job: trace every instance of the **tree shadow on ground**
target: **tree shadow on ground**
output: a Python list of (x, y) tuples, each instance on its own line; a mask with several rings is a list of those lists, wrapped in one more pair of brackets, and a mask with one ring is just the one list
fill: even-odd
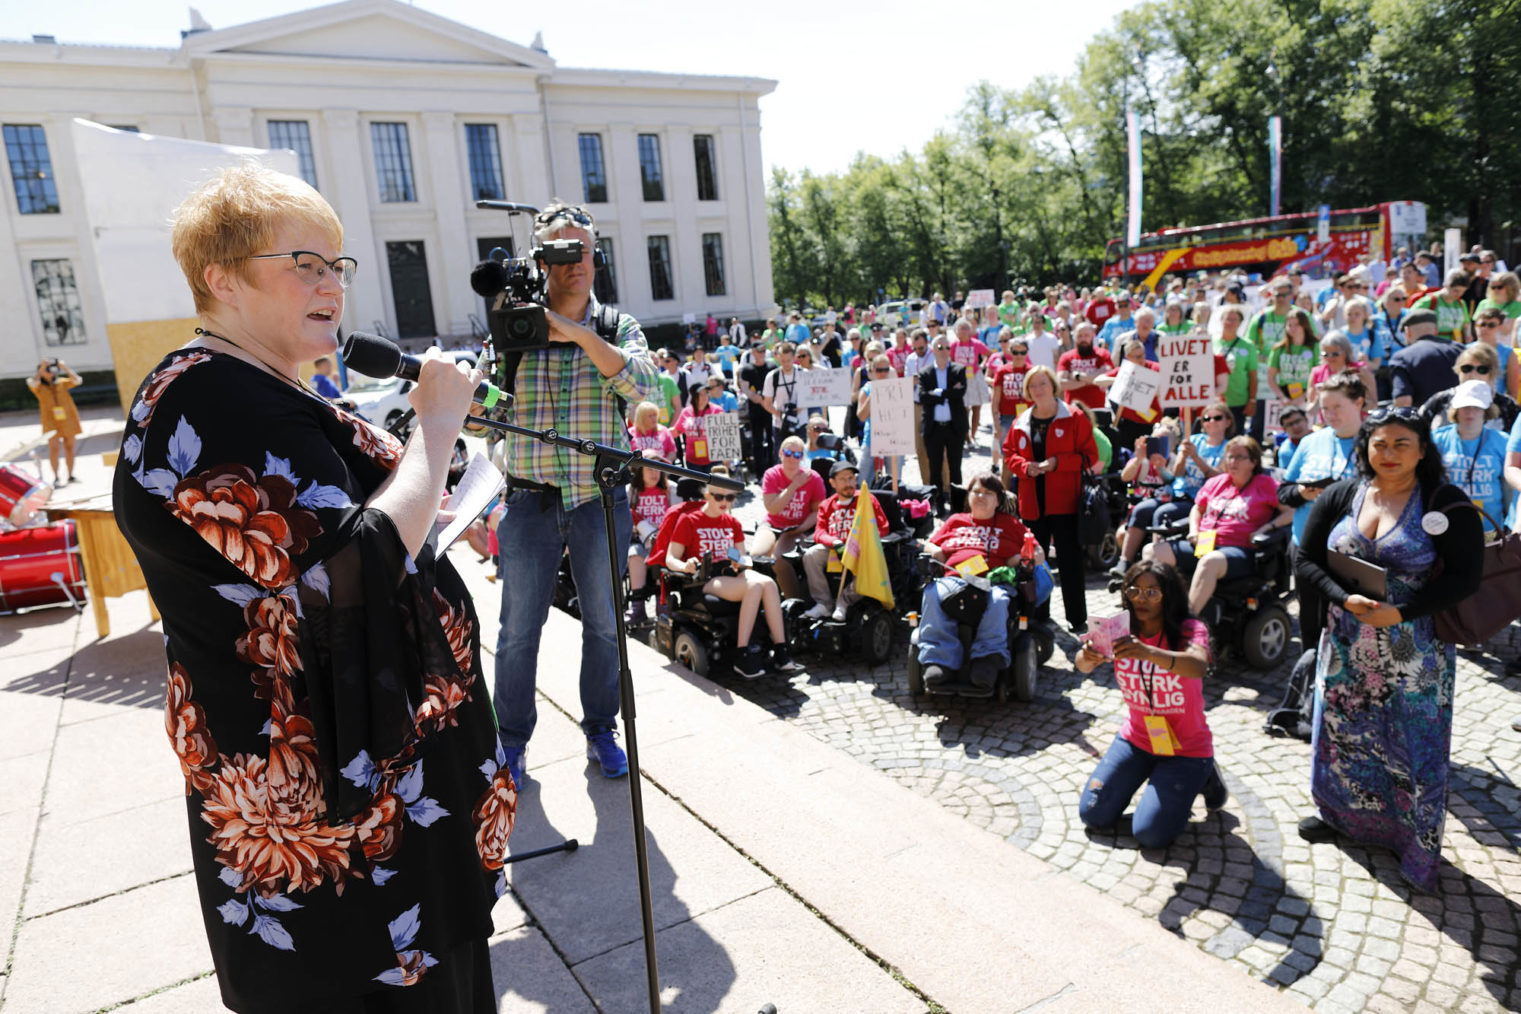
[(3, 691), (66, 697), (71, 700), (143, 708), (163, 707), (165, 690), (165, 661), (163, 635), (156, 630), (145, 628), (132, 633), (86, 644), (71, 655), (49, 663), (47, 654), (23, 655), (9, 661), (6, 668), (21, 671), (0, 687)]

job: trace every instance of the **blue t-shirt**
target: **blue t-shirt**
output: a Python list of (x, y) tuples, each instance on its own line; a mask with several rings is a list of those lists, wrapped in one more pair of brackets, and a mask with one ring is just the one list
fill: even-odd
[[(1298, 483), (1329, 477), (1339, 480), (1357, 474), (1353, 448), (1356, 437), (1339, 438), (1328, 425), (1313, 432), (1301, 440), (1287, 466), (1283, 481)], [(1295, 509), (1293, 520), (1293, 542), (1298, 545), (1313, 504), (1308, 502)]]
[[(1460, 438), (1455, 423), (1434, 430), (1431, 440), (1442, 454), (1449, 482), (1459, 486), (1492, 517), (1498, 520), (1506, 516), (1506, 505), (1513, 496), (1502, 479), (1507, 443), (1504, 434), (1486, 427), (1475, 440), (1465, 441)], [(1485, 531), (1494, 531), (1495, 527), (1485, 520)]]
[(797, 324), (788, 324), (786, 331), (786, 337), (787, 341), (797, 344), (807, 344), (810, 338), (810, 333), (808, 327), (803, 324), (799, 323)]
[(710, 394), (710, 404), (721, 409), (723, 412), (736, 412), (738, 407), (738, 401), (736, 396), (731, 390), (725, 389), (721, 394), (715, 397)]
[(1387, 328), (1381, 321), (1376, 321), (1362, 332), (1355, 334), (1350, 331), (1343, 332), (1353, 347), (1356, 360), (1370, 364), (1374, 360), (1382, 361), (1388, 355)]
[[(1184, 471), (1175, 478), (1173, 485), (1174, 496), (1192, 499), (1207, 479), (1192, 458), (1185, 460)], [(1212, 447), (1208, 443), (1206, 434), (1193, 434), (1189, 439), (1197, 448), (1201, 457), (1213, 469), (1220, 469), (1226, 441)]]
[(1113, 358), (1118, 362), (1119, 356), (1116, 340), (1119, 336), (1136, 330), (1134, 316), (1121, 320), (1117, 315), (1107, 320), (1097, 335), (1095, 345), (1108, 347)]
[[(1518, 416), (1510, 434), (1506, 446), (1507, 461), (1511, 454), (1521, 454), (1521, 416)], [(1514, 531), (1517, 521), (1517, 517), (1521, 512), (1521, 497), (1512, 496), (1510, 514), (1507, 521)]]
[(734, 363), (743, 355), (743, 350), (734, 345), (721, 345), (711, 353), (722, 362), (724, 372), (730, 377), (736, 376)]
[(313, 374), (312, 384), (317, 393), (330, 400), (341, 397), (341, 392), (338, 386), (329, 376), (322, 374)]

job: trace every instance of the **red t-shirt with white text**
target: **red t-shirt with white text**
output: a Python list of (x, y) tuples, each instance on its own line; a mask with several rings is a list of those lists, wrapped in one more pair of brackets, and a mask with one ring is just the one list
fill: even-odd
[[(1063, 353), (1058, 361), (1058, 372), (1081, 373), (1090, 379), (1110, 372), (1115, 368), (1108, 350), (1094, 346), (1089, 356), (1082, 356), (1076, 347)], [(1065, 399), (1070, 403), (1079, 401), (1095, 409), (1104, 408), (1106, 400), (1106, 390), (1098, 385), (1091, 384), (1084, 387), (1066, 391)]]
[[(814, 532), (816, 541), (825, 545), (839, 545), (845, 542), (853, 525), (859, 496), (859, 492), (853, 492), (843, 498), (836, 494), (831, 496), (820, 505), (818, 519)], [(879, 535), (885, 536), (889, 533), (885, 513), (874, 497), (872, 501)]]
[(979, 554), (984, 557), (990, 569), (1003, 566), (1022, 551), (1026, 527), (1012, 515), (996, 513), (988, 521), (976, 521), (968, 511), (950, 516), (929, 539), (944, 551), (948, 563), (953, 567)]
[[(1205, 717), (1201, 679), (1185, 678), (1137, 658), (1117, 659), (1113, 662), (1116, 680), (1129, 709), (1128, 719), (1121, 732), (1123, 739), (1140, 749), (1151, 753), (1151, 739), (1144, 720), (1147, 715), (1164, 715), (1177, 744), (1176, 756), (1213, 757), (1212, 736)], [(1164, 647), (1162, 632), (1150, 638), (1137, 636), (1137, 640), (1149, 646), (1181, 651), (1198, 644), (1209, 654), (1209, 634), (1203, 623), (1190, 619), (1183, 623), (1184, 644)]]
[(706, 555), (719, 560), (727, 558), (729, 547), (744, 544), (744, 534), (740, 522), (731, 515), (708, 516), (705, 511), (693, 511), (676, 522), (670, 541), (682, 547), (682, 555), (686, 560)]
[(999, 398), (999, 414), (1003, 416), (1016, 416), (1031, 404), (1024, 396), (1024, 379), (1029, 370), (1029, 365), (1017, 366), (1007, 364), (1000, 366), (994, 376), (994, 390)]

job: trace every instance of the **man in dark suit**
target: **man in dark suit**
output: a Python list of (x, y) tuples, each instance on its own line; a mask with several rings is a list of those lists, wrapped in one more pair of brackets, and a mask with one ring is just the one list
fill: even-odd
[(967, 416), (964, 403), (967, 387), (965, 367), (950, 361), (950, 339), (943, 334), (935, 336), (932, 345), (933, 362), (919, 373), (918, 386), (922, 413), (924, 442), (928, 453), (931, 475), (921, 477), (921, 481), (934, 485), (937, 491), (937, 498), (942, 506), (948, 503), (950, 491), (941, 484), (942, 460), (948, 469), (951, 483), (959, 486), (962, 482), (961, 457), (968, 430)]

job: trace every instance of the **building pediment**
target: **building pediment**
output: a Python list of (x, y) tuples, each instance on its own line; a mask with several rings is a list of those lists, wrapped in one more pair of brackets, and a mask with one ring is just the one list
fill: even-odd
[(205, 58), (228, 54), (305, 57), (327, 59), (401, 61), (525, 67), (548, 70), (555, 64), (546, 54), (392, 0), (349, 0), (339, 3), (228, 28), (197, 32), (186, 37), (182, 49), (189, 57)]

